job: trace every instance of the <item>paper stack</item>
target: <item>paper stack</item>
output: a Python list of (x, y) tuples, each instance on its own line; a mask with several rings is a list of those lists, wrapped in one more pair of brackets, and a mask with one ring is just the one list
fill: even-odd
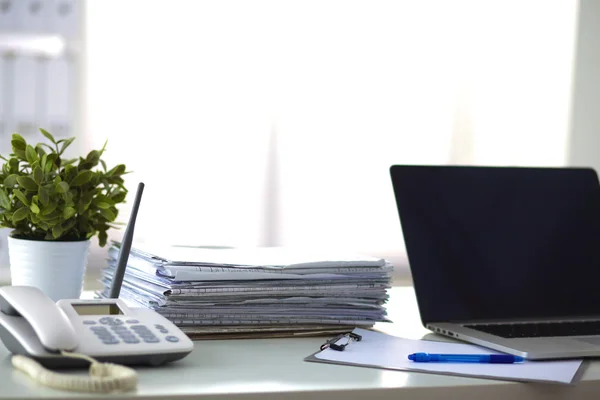
[[(285, 248), (216, 248), (164, 246), (152, 247), (139, 245), (132, 248), (128, 261), (120, 297), (132, 305), (152, 308), (172, 321), (193, 338), (198, 337), (207, 338), (229, 336), (245, 336), (249, 333), (260, 333), (264, 336), (278, 336), (328, 334), (348, 331), (357, 326), (370, 328), (375, 322), (386, 321), (385, 305), (393, 267), (387, 260), (372, 257), (298, 250)], [(99, 294), (106, 296), (113, 276), (119, 251), (119, 243), (114, 243), (109, 250), (109, 261), (102, 275), (103, 291)]]

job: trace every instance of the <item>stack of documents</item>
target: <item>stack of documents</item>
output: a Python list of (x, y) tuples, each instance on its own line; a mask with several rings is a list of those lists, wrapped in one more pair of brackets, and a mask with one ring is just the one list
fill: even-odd
[[(161, 247), (136, 246), (131, 250), (120, 296), (129, 304), (153, 309), (172, 321), (192, 337), (209, 338), (260, 332), (265, 336), (311, 335), (347, 331), (357, 326), (370, 327), (376, 322), (387, 321), (384, 305), (388, 297), (387, 290), (390, 286), (392, 266), (387, 260), (372, 257), (298, 250), (283, 248), (241, 248)], [(100, 295), (107, 296), (119, 253), (119, 243), (114, 243), (109, 251), (108, 265), (103, 272), (102, 281), (105, 289)]]

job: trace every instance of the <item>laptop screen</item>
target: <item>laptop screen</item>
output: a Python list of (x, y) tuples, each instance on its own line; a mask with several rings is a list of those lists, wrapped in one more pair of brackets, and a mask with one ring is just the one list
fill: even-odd
[(600, 185), (593, 169), (559, 168), (429, 166), (409, 166), (395, 165), (390, 168), (396, 200), (422, 322), (451, 322), (497, 319), (535, 318), (600, 315)]

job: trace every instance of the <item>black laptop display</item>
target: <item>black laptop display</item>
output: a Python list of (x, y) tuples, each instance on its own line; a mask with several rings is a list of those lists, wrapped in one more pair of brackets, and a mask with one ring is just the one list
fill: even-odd
[(391, 175), (422, 322), (454, 322), (600, 315), (600, 186), (596, 173), (591, 169), (571, 168), (464, 167), (460, 166), (418, 166), (396, 165), (391, 167)]

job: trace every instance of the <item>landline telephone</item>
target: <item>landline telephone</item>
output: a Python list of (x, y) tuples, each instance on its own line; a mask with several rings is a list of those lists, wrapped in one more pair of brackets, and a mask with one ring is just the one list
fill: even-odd
[[(158, 365), (183, 358), (193, 350), (193, 343), (183, 332), (167, 319), (152, 310), (144, 308), (130, 308), (118, 297), (131, 245), (134, 225), (144, 185), (140, 182), (131, 216), (124, 237), (110, 293), (111, 298), (88, 300), (73, 299), (61, 300), (55, 303), (40, 290), (30, 286), (9, 286), (0, 288), (0, 338), (10, 352), (15, 354), (12, 359), (13, 365), (45, 384), (55, 387), (72, 390), (95, 391), (126, 390), (135, 387), (137, 379), (133, 369), (113, 364), (104, 364), (97, 361), (133, 365), (139, 364)], [(49, 367), (70, 367), (87, 363), (92, 362), (90, 369), (91, 378), (75, 377), (46, 370), (40, 364)], [(107, 377), (111, 372), (115, 377)]]

